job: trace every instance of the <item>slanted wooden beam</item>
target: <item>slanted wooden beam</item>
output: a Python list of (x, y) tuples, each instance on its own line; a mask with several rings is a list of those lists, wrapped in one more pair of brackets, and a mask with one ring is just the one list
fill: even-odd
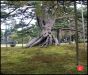
[[(52, 31), (55, 30), (59, 30), (59, 29), (63, 30), (67, 30), (76, 31), (76, 29), (66, 28), (59, 28), (57, 29), (52, 29)], [(83, 32), (79, 31), (77, 31), (81, 33)]]
[(58, 19), (69, 18), (73, 18), (75, 16), (73, 15), (65, 15), (61, 17), (56, 18)]

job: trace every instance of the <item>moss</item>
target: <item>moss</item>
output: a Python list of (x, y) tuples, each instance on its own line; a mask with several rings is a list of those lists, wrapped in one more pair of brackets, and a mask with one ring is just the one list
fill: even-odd
[[(29, 48), (24, 48), (16, 47), (12, 48), (10, 47), (6, 49), (7, 48), (1, 48), (1, 72), (5, 74), (66, 74), (71, 73), (68, 71), (71, 71), (75, 73), (73, 74), (78, 73), (75, 67), (76, 67), (76, 54), (75, 45), (62, 45), (60, 46), (50, 46), (46, 48), (35, 47)], [(86, 50), (85, 52), (83, 48), (83, 44), (79, 44), (80, 48), (80, 53), (79, 51), (80, 56), (79, 54), (80, 61), (79, 63), (83, 65), (85, 64), (85, 68), (86, 68), (87, 62), (87, 55)], [(88, 71), (86, 69), (82, 72), (80, 72), (80, 74), (83, 73), (81, 74), (85, 73), (84, 74)]]

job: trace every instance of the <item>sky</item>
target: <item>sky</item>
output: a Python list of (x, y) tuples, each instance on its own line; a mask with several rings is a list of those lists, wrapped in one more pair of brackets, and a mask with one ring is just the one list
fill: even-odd
[[(14, 24), (15, 25), (15, 24), (19, 24), (20, 21), (20, 19), (17, 18), (22, 18), (22, 15), (20, 17), (15, 17), (13, 19), (15, 19), (15, 21), (14, 20), (8, 20), (8, 21), (6, 21), (7, 24), (9, 24), (9, 25), (12, 24), (13, 25)], [(36, 20), (33, 19), (32, 21), (31, 21), (31, 18), (27, 19), (24, 20), (25, 23), (28, 24), (30, 22), (30, 26), (31, 26), (31, 24), (35, 24), (36, 23)], [(6, 28), (5, 23), (1, 23), (1, 29), (4, 33)], [(10, 10), (7, 9), (5, 10), (8, 14)], [(24, 6), (22, 9), (25, 9), (27, 6)], [(31, 12), (32, 9), (29, 9), (28, 12)], [(14, 12), (10, 14), (13, 14), (17, 12)], [(8, 27), (10, 27), (10, 26), (7, 26), (7, 29), (8, 29)], [(20, 28), (18, 30), (21, 30)], [(31, 22), (30, 21), (31, 21)], [(16, 23), (15, 22), (16, 22)]]
[[(5, 27), (5, 23), (2, 23), (1, 25), (1, 29), (4, 31), (3, 29), (7, 28)], [(32, 20), (30, 24), (35, 24), (36, 20)], [(24, 21), (26, 22), (24, 23), (27, 23), (31, 20), (29, 19)], [(7, 21), (9, 23), (12, 21)], [(17, 22), (20, 20), (18, 19), (17, 18), (18, 21)]]
[[(7, 28), (5, 27), (5, 23), (1, 23), (1, 28), (4, 33), (4, 30), (3, 29)], [(28, 19), (26, 19), (25, 22), (26, 24), (32, 19), (30, 18)], [(36, 20), (33, 19), (30, 24), (35, 24)], [(18, 20), (16, 16), (15, 18), (17, 23), (19, 23), (20, 20), (19, 19)], [(77, 5), (78, 10), (81, 6), (81, 4), (77, 4)], [(7, 23), (10, 23), (12, 21), (7, 21)], [(8, 8), (6, 11), (7, 12), (9, 12)], [(29, 11), (31, 11), (30, 8)], [(19, 30), (21, 30), (20, 28)], [(25, 8), (25, 7), (24, 6), (24, 8)]]

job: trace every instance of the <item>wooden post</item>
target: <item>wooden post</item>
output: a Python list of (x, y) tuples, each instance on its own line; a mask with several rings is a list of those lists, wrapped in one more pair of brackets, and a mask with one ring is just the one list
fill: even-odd
[(59, 30), (61, 29), (57, 29), (57, 37), (58, 41), (60, 41)]
[(74, 7), (75, 19), (75, 26), (76, 32), (75, 33), (76, 39), (75, 37), (76, 47), (76, 65), (79, 65), (79, 54), (78, 50), (79, 52), (78, 41), (78, 30), (77, 17), (77, 11), (76, 4), (76, 0), (74, 2)]
[(6, 49), (7, 47), (7, 25), (6, 23), (6, 28), (5, 32), (6, 32), (5, 36), (6, 42)]
[(59, 38), (61, 44), (62, 34), (62, 30), (60, 28), (59, 33)]
[(84, 48), (86, 51), (85, 46), (85, 32), (84, 21), (83, 12), (82, 1), (81, 2), (81, 11), (82, 17), (82, 21), (83, 33), (84, 44)]
[(72, 35), (71, 30), (71, 23), (70, 25), (71, 21), (70, 23), (70, 17), (68, 21), (69, 25), (69, 29), (70, 27), (69, 34), (70, 34), (69, 37), (69, 44), (71, 44), (71, 33)]
[(22, 49), (23, 47), (23, 23), (22, 25)]
[(69, 40), (70, 38), (69, 44), (71, 44), (71, 40), (72, 40), (71, 36), (72, 34), (70, 29), (70, 34), (69, 38), (70, 36)]
[(22, 28), (22, 49), (23, 47), (23, 40), (24, 42), (23, 37), (23, 13), (22, 16), (21, 22)]

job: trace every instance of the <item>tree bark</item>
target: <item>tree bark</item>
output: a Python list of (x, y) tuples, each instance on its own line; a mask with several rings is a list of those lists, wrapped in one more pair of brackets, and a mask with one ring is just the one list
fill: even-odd
[(56, 45), (60, 44), (58, 43), (58, 39), (55, 37), (53, 35), (51, 30), (55, 22), (55, 19), (53, 19), (49, 18), (46, 22), (43, 18), (39, 17), (37, 17), (38, 25), (41, 26), (42, 31), (41, 32), (40, 36), (36, 38), (35, 38), (30, 41), (29, 42), (26, 46), (27, 47), (31, 47), (37, 45), (41, 45), (42, 48), (43, 46), (46, 47), (49, 45), (55, 44)]

